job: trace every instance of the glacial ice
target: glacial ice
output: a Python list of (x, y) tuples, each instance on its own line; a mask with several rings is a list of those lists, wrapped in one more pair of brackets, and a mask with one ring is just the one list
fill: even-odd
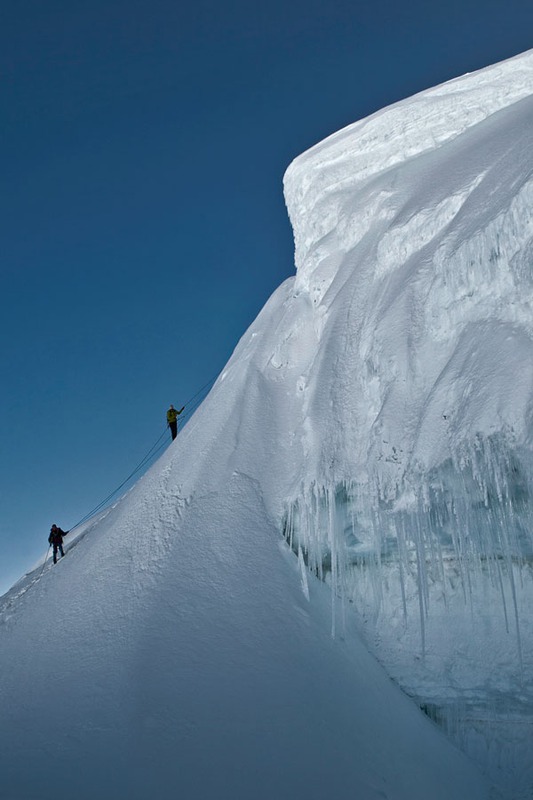
[(301, 431), (306, 466), (284, 505), (281, 524), (287, 542), (312, 573), (331, 584), (333, 633), (337, 636), (348, 609), (358, 615), (363, 634), (390, 674), (455, 741), (482, 764), (511, 800), (533, 796), (533, 774), (530, 765), (533, 742), (533, 518), (532, 514), (533, 314), (532, 299), (533, 209), (533, 56), (533, 52), (414, 97), (334, 135), (296, 160), (284, 178), (287, 202), (296, 237), (297, 291), (308, 296), (312, 310), (309, 325), (318, 340), (319, 357), (299, 364), (305, 393)]

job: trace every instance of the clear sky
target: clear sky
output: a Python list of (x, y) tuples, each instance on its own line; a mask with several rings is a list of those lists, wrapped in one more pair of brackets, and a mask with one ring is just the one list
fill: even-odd
[(241, 335), (282, 280), (294, 273), (292, 236), (283, 201), (282, 176), (291, 159), (332, 132), (412, 93), (533, 48), (533, 3), (529, 0), (375, 0), (367, 3), (347, 0), (120, 0), (16, 0), (0, 10), (1, 182), (1, 349), (0, 437), (1, 443), (0, 593), (45, 553), (51, 522), (70, 528), (122, 482), (164, 432), (167, 405), (181, 406), (222, 369)]

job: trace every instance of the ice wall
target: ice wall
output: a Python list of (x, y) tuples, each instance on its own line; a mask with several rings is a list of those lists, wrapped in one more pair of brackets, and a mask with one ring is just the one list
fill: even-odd
[[(510, 798), (533, 795), (529, 756), (533, 740), (533, 629), (531, 624), (533, 528), (532, 507), (533, 318), (532, 297), (533, 233), (533, 56), (532, 52), (420, 94), (349, 127), (297, 158), (285, 175), (285, 194), (295, 236), (297, 270), (294, 294), (308, 305), (307, 318), (287, 327), (285, 356), (277, 355), (278, 367), (299, 371), (294, 391), (302, 397), (299, 434), (305, 461), (284, 511), (284, 532), (301, 560), (333, 586), (332, 629), (337, 631), (348, 604), (358, 611), (368, 638), (395, 678), (487, 767), (496, 762), (506, 775), (499, 778)], [(316, 339), (316, 349), (303, 348), (300, 341)], [(520, 739), (522, 759), (515, 754)]]

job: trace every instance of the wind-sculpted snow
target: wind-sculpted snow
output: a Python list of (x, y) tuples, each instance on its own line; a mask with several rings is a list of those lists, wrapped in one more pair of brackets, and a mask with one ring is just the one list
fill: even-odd
[[(284, 533), (299, 556), (363, 617), (369, 640), (394, 676), (464, 747), (489, 769), (498, 762), (506, 776), (494, 774), (512, 800), (533, 796), (530, 754), (533, 746), (532, 503), (533, 323), (532, 292), (533, 240), (533, 56), (529, 54), (414, 97), (340, 132), (297, 159), (287, 172), (284, 189), (295, 234), (298, 273), (294, 288), (312, 307), (304, 336), (317, 341), (309, 362), (300, 362), (299, 390), (304, 397), (299, 439), (308, 444), (301, 482), (285, 506)], [(334, 612), (333, 629), (340, 627)]]
[[(531, 277), (533, 218), (533, 52), (406, 100), (331, 137), (297, 159), (287, 172), (284, 188), (295, 233), (297, 275), (280, 286), (242, 339), (208, 397), (158, 463), (106, 517), (88, 528), (57, 566), (27, 575), (4, 599), (0, 612), (1, 774), (8, 800), (176, 797), (198, 800), (263, 798), (389, 800), (489, 800), (489, 787), (479, 770), (416, 708), (417, 704), (490, 773), (508, 800), (532, 798), (533, 786), (529, 755), (533, 741), (532, 519), (531, 511), (533, 336)], [(373, 654), (409, 695), (407, 699), (379, 667)]]
[[(375, 228), (377, 211), (388, 198), (391, 187), (385, 176), (395, 176), (394, 167), (415, 161), (417, 156), (431, 153), (487, 120), (531, 95), (531, 54), (527, 53), (509, 61), (500, 63), (475, 74), (464, 76), (389, 107), (336, 133), (295, 160), (285, 174), (285, 193), (296, 242), (296, 259), (300, 280), (309, 279), (320, 260), (317, 246), (331, 233), (338, 244), (347, 240), (352, 244), (371, 226)], [(423, 210), (426, 206), (423, 200), (414, 207)], [(379, 201), (377, 205), (366, 203), (373, 198)], [(369, 194), (365, 190), (369, 184), (374, 188)], [(446, 181), (446, 174), (440, 174), (438, 179)], [(349, 207), (344, 203), (350, 197)]]

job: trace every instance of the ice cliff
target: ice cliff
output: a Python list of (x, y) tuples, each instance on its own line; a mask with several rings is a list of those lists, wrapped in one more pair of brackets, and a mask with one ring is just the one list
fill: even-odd
[[(286, 172), (285, 191), (295, 236), (297, 269), (293, 301), (308, 304), (306, 324), (298, 314), (293, 325), (287, 324), (277, 359), (278, 369), (297, 368), (302, 410), (297, 436), (305, 468), (296, 473), (292, 499), (287, 505), (285, 532), (296, 552), (360, 615), (368, 639), (391, 674), (515, 798), (533, 795), (533, 778), (529, 763), (533, 744), (532, 511), (533, 312), (532, 305), (533, 229), (533, 52), (413, 97), (341, 131), (298, 158)], [(305, 350), (300, 343), (314, 339), (317, 345)]]

